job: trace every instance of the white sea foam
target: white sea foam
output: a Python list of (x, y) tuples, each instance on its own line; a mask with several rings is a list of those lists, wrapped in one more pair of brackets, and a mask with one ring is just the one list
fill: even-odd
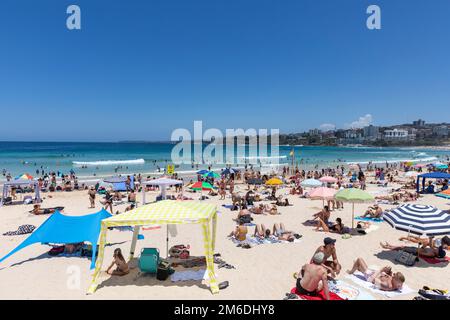
[(144, 164), (146, 160), (142, 159), (135, 159), (133, 160), (113, 160), (93, 161), (89, 161), (85, 162), (79, 161), (72, 161), (73, 165), (78, 166), (99, 166), (120, 165), (131, 165)]
[[(404, 159), (389, 160), (371, 161), (372, 164), (380, 164), (391, 163), (410, 162), (428, 162), (432, 161), (437, 160), (437, 157), (428, 157), (426, 158)], [(352, 162), (347, 162), (348, 165), (355, 164), (360, 164), (364, 165), (365, 164), (370, 164), (368, 163), (370, 162), (366, 161), (357, 162), (359, 161), (354, 161)]]

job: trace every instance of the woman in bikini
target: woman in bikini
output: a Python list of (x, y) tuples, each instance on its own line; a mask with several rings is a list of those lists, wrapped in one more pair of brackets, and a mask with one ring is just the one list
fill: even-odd
[[(111, 275), (123, 276), (129, 273), (129, 267), (122, 254), (120, 248), (114, 249), (113, 260), (106, 272)], [(114, 267), (112, 266), (117, 265), (116, 269), (111, 272), (109, 271)]]

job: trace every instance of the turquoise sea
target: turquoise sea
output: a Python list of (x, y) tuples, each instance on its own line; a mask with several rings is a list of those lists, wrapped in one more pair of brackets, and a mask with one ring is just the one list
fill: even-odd
[[(73, 169), (79, 177), (106, 176), (117, 173), (158, 173), (158, 167), (162, 170), (168, 164), (172, 163), (171, 154), (174, 144), (168, 143), (112, 143), (36, 142), (0, 142), (0, 169), (10, 173), (14, 177), (25, 172), (36, 176), (36, 170), (57, 171), (67, 174)], [(316, 164), (320, 167), (334, 166), (353, 162), (362, 163), (372, 162), (379, 163), (413, 160), (423, 162), (447, 161), (450, 154), (450, 150), (435, 150), (415, 148), (332, 147), (309, 146), (294, 146), (295, 162), (305, 169), (313, 169)], [(280, 146), (278, 156), (270, 160), (278, 160), (281, 165), (291, 163), (292, 159), (289, 155), (293, 147), (288, 146)], [(189, 163), (176, 167), (176, 171), (183, 173), (197, 170)], [(223, 168), (225, 164), (213, 163), (212, 168)], [(208, 168), (208, 164), (200, 164), (198, 168)], [(1, 175), (0, 180), (4, 180), (5, 176)], [(270, 152), (266, 158), (271, 158)], [(262, 163), (267, 164), (262, 158)]]

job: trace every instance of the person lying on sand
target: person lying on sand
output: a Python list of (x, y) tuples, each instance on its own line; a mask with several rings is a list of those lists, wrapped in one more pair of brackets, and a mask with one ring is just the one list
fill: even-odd
[(297, 234), (292, 231), (287, 231), (283, 223), (277, 224), (279, 223), (275, 223), (273, 227), (273, 235), (277, 237), (279, 239), (277, 240), (293, 242), (295, 239), (299, 239), (301, 236)]
[[(403, 250), (404, 251), (420, 257), (435, 258), (441, 259), (446, 257), (446, 251), (450, 245), (450, 238), (444, 237), (440, 242), (432, 241), (427, 244), (419, 248), (408, 246), (403, 245), (397, 246), (392, 245), (387, 242), (384, 243), (380, 242), (380, 246), (384, 249), (388, 250), (397, 251)], [(434, 245), (439, 244), (439, 247)]]
[[(324, 254), (324, 261), (322, 265), (328, 270), (329, 275), (333, 278), (335, 278), (337, 274), (339, 274), (341, 270), (341, 266), (338, 260), (335, 245), (336, 240), (328, 237), (327, 236), (324, 240), (324, 245), (319, 247), (315, 252), (314, 254), (321, 252)], [(331, 256), (332, 260), (328, 260)]]
[(41, 208), (40, 204), (35, 204), (32, 211), (30, 212), (36, 215), (49, 214), (51, 214), (55, 212), (57, 210), (54, 208)]
[[(106, 272), (111, 275), (123, 276), (129, 273), (129, 267), (122, 254), (120, 248), (114, 249), (113, 260)], [(114, 267), (112, 266), (116, 265), (116, 269), (111, 272), (109, 271)]]
[(263, 204), (259, 204), (259, 206), (255, 206), (249, 209), (250, 212), (256, 214), (264, 214), (264, 212), (265, 206)]
[(302, 277), (298, 277), (296, 281), (296, 290), (298, 294), (310, 296), (316, 296), (323, 289), (326, 300), (330, 300), (329, 291), (327, 277), (327, 269), (323, 267), (323, 263), (325, 259), (323, 252), (318, 252), (313, 256), (311, 264), (305, 264), (301, 269), (299, 273)]
[(400, 290), (405, 282), (405, 278), (403, 274), (399, 272), (395, 273), (392, 272), (391, 267), (386, 266), (378, 271), (373, 270), (369, 269), (365, 261), (361, 258), (357, 258), (351, 270), (347, 270), (347, 273), (352, 274), (357, 271), (363, 273), (365, 281), (375, 284), (380, 290), (387, 291), (391, 291)]
[(264, 224), (257, 224), (255, 228), (254, 236), (258, 238), (263, 239), (268, 238), (272, 236), (271, 230), (267, 228), (266, 228)]
[(265, 205), (264, 208), (264, 212), (269, 214), (271, 215), (275, 215), (279, 214), (278, 211), (277, 206), (274, 204), (270, 205)]
[(366, 217), (368, 216), (371, 218), (381, 218), (382, 214), (383, 214), (383, 210), (378, 204), (374, 204), (374, 205), (368, 208), (368, 209), (362, 217)]
[(290, 204), (288, 199), (286, 197), (283, 201), (282, 198), (283, 197), (278, 197), (280, 198), (277, 198), (276, 202), (271, 204), (273, 204), (279, 206), (289, 206), (292, 204)]

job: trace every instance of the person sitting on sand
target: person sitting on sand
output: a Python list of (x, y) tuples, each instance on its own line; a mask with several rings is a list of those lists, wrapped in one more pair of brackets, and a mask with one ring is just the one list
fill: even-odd
[[(123, 276), (129, 273), (129, 267), (122, 254), (120, 248), (114, 249), (113, 260), (106, 272), (111, 275)], [(116, 269), (111, 272), (109, 271), (112, 269), (114, 265), (117, 265)]]
[[(324, 240), (324, 245), (319, 247), (315, 252), (315, 254), (319, 252), (323, 252), (324, 254), (324, 260), (323, 265), (328, 271), (328, 272), (332, 278), (335, 278), (337, 274), (339, 274), (341, 270), (341, 266), (338, 260), (335, 245), (336, 240), (328, 237), (327, 236)], [(332, 260), (328, 260), (331, 256)]]
[(319, 228), (324, 224), (328, 226), (329, 226), (329, 220), (331, 213), (328, 206), (324, 206), (324, 208), (319, 212), (313, 215), (315, 221), (316, 219), (318, 220), (317, 225), (317, 229), (315, 230), (319, 230)]
[(383, 214), (383, 210), (378, 204), (374, 204), (374, 205), (368, 208), (368, 209), (362, 217), (366, 217), (368, 216), (371, 218), (377, 218), (377, 219), (381, 218), (382, 214)]
[(236, 228), (229, 236), (234, 238), (240, 241), (242, 241), (246, 240), (247, 235), (248, 231), (247, 227), (241, 222), (239, 222), (239, 224)]
[(113, 198), (113, 201), (121, 201), (123, 197), (123, 196), (119, 191), (115, 191)]
[(278, 197), (275, 203), (272, 203), (278, 206), (289, 206), (292, 204), (290, 204), (288, 199), (286, 198), (283, 200), (282, 201), (282, 197), (279, 198)]
[(346, 230), (344, 227), (344, 225), (341, 218), (337, 218), (335, 223), (333, 223), (329, 225), (325, 224), (319, 217), (318, 219), (318, 221), (320, 225), (321, 226), (316, 228), (316, 232), (317, 230), (318, 232), (321, 227), (324, 232), (329, 232), (333, 233), (344, 234)]
[(384, 243), (380, 242), (380, 246), (384, 249), (388, 250), (397, 251), (403, 250), (404, 251), (410, 253), (419, 257), (434, 258), (442, 259), (446, 257), (446, 251), (450, 245), (450, 238), (444, 237), (440, 242), (437, 240), (428, 242), (427, 245), (423, 245), (419, 248), (408, 246), (403, 245), (397, 246), (392, 245), (387, 242)]
[(363, 273), (365, 280), (376, 285), (380, 290), (387, 291), (391, 291), (400, 290), (405, 282), (405, 278), (403, 274), (399, 272), (395, 273), (392, 272), (391, 267), (386, 266), (378, 271), (373, 270), (369, 269), (365, 261), (361, 258), (357, 258), (351, 270), (348, 270), (347, 273), (352, 274), (357, 271)]
[(433, 181), (429, 181), (428, 184), (427, 188), (425, 189), (425, 193), (430, 194), (434, 194), (435, 192), (435, 187), (432, 182)]
[(56, 210), (53, 208), (46, 208), (42, 209), (40, 205), (41, 204), (35, 204), (32, 211), (30, 212), (36, 215), (49, 214), (51, 214), (55, 212)]
[(301, 269), (299, 273), (302, 276), (297, 278), (296, 283), (296, 293), (309, 296), (317, 296), (318, 292), (324, 290), (325, 299), (329, 300), (330, 298), (327, 277), (327, 269), (323, 267), (323, 263), (325, 259), (323, 252), (318, 252), (314, 254), (311, 264), (305, 264)]
[(65, 244), (64, 249), (65, 253), (70, 254), (77, 252), (82, 247), (84, 243), (82, 242), (78, 243), (73, 243)]
[(129, 194), (128, 195), (128, 202), (132, 203), (136, 203), (136, 193), (133, 191), (135, 190), (131, 190)]

